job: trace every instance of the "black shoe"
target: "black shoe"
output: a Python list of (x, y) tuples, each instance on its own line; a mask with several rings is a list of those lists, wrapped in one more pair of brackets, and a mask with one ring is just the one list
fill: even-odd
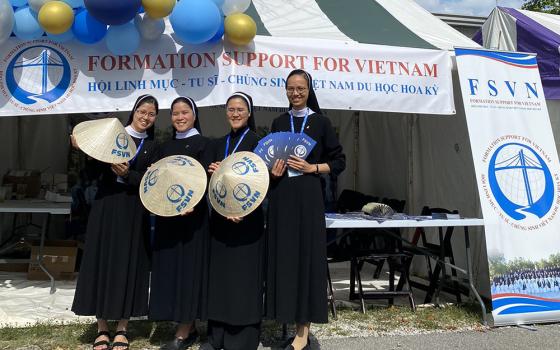
[(209, 343), (203, 343), (199, 348), (199, 350), (217, 350)]
[(195, 331), (190, 333), (188, 337), (183, 339), (177, 338), (161, 347), (160, 350), (184, 350), (188, 348), (195, 343), (197, 338), (198, 338), (198, 334), (196, 330)]
[[(307, 344), (301, 349), (304, 350), (310, 350), (311, 348), (310, 342), (311, 343), (309, 336), (307, 339)], [(284, 350), (295, 350), (295, 349), (291, 343), (284, 348)], [(290, 339), (293, 341), (293, 338)]]

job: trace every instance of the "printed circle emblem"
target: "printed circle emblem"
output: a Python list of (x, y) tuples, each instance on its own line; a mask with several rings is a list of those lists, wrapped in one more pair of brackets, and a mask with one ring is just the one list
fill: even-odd
[(128, 148), (129, 142), (128, 137), (123, 133), (119, 133), (117, 136), (115, 141), (118, 148), (120, 149), (124, 149)]
[(248, 185), (244, 183), (240, 183), (234, 187), (233, 194), (236, 200), (243, 202), (247, 200), (249, 198), (251, 194), (251, 190), (249, 186)]
[(148, 174), (147, 180), (147, 184), (150, 186), (154, 186), (157, 182), (158, 178), (159, 169), (156, 169)]
[(294, 152), (296, 156), (301, 158), (305, 156), (307, 153), (307, 149), (306, 147), (302, 145), (299, 145), (295, 147)]
[(174, 203), (178, 203), (182, 198), (185, 194), (185, 190), (184, 189), (181, 185), (176, 184), (170, 186), (167, 191), (167, 197), (170, 202)]
[(491, 158), (488, 170), (488, 179), (491, 191), (502, 210), (509, 216), (515, 220), (524, 220), (529, 213), (542, 218), (551, 210), (554, 199), (554, 184), (552, 175), (549, 168), (541, 156), (532, 148), (526, 145), (518, 143), (506, 143), (496, 149)]
[(244, 175), (248, 173), (249, 171), (250, 170), (248, 165), (244, 162), (237, 162), (232, 165), (232, 169), (236, 174), (240, 175)]
[(225, 186), (222, 181), (217, 181), (215, 185), (214, 191), (219, 197), (223, 199), (227, 194), (227, 190)]
[(26, 105), (32, 105), (41, 100), (52, 103), (62, 97), (66, 92), (71, 84), (72, 76), (72, 71), (69, 63), (66, 57), (58, 50), (46, 45), (36, 45), (24, 49), (17, 53), (11, 60), (6, 69), (6, 85), (12, 96), (20, 102)]

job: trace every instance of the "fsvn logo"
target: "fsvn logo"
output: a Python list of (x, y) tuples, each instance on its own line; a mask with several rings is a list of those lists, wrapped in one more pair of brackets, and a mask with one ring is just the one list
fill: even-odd
[(68, 60), (62, 52), (48, 45), (35, 45), (23, 49), (16, 53), (9, 63), (6, 69), (6, 85), (12, 96), (20, 102), (26, 105), (32, 105), (42, 100), (49, 103), (53, 103), (64, 95), (70, 86), (72, 79), (72, 71)]
[(528, 213), (532, 214), (542, 219), (551, 210), (554, 200), (554, 181), (549, 168), (541, 156), (532, 148), (527, 145), (519, 143), (506, 143), (497, 148), (490, 159), (488, 173), (488, 181), (492, 192), (498, 204), (507, 215), (517, 221), (525, 219)]

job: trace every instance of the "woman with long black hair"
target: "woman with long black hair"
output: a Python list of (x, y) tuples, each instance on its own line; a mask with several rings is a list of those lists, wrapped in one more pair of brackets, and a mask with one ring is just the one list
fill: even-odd
[[(208, 258), (208, 207), (205, 196), (195, 207), (184, 215), (173, 217), (157, 217), (153, 248), (153, 256), (149, 319), (159, 321), (173, 321), (178, 323), (174, 339), (160, 348), (167, 350), (184, 350), (195, 342), (198, 335), (194, 326), (195, 319), (205, 319)], [(185, 155), (193, 158), (202, 163), (204, 169), (209, 165), (202, 160), (209, 140), (201, 134), (199, 111), (194, 100), (188, 97), (178, 97), (171, 103), (171, 117), (173, 129), (173, 138), (160, 146), (160, 156), (163, 158), (174, 155)]]
[(275, 162), (271, 171), (272, 179), (269, 196), (267, 235), (268, 255), (266, 289), (266, 317), (282, 323), (295, 323), (297, 327), (295, 337), (285, 350), (309, 349), (309, 329), (311, 323), (328, 323), (327, 306), (327, 277), (326, 236), (323, 197), (319, 174), (339, 174), (345, 169), (345, 156), (329, 119), (323, 116), (314, 92), (312, 78), (307, 72), (299, 69), (291, 72), (288, 76), (286, 84), (286, 92), (289, 103), (289, 111), (277, 117), (272, 123), (271, 132), (290, 131), (296, 133), (304, 133), (318, 142), (305, 160), (294, 156), (285, 162), (281, 160)]
[(139, 187), (143, 174), (150, 165), (157, 160), (157, 152), (154, 140), (154, 124), (158, 111), (158, 102), (152, 95), (142, 95), (136, 100), (125, 128), (136, 144), (137, 152), (133, 159), (127, 163), (119, 164), (109, 164), (91, 160), (88, 165), (92, 167), (92, 172), (99, 176), (97, 193), (91, 207), (86, 234), (86, 241), (72, 309), (75, 314), (97, 316), (98, 333), (94, 342), (94, 350), (102, 350), (111, 348), (110, 337), (107, 320), (118, 320), (117, 330), (111, 349), (120, 350), (128, 349), (127, 325), (130, 317), (145, 316), (148, 312), (149, 274), (149, 222), (147, 213), (139, 198)]
[[(246, 350), (257, 349), (259, 343), (261, 319), (263, 314), (264, 236), (264, 221), (262, 209), (260, 207), (243, 218), (225, 218), (212, 209), (210, 224), (210, 262), (208, 300), (208, 343), (202, 345), (201, 350), (215, 349), (238, 350)], [(211, 163), (208, 169), (210, 174), (218, 170), (221, 161), (226, 157), (236, 152), (253, 150), (258, 144), (255, 125), (255, 115), (252, 98), (243, 92), (236, 92), (227, 99), (226, 106), (226, 114), (231, 130), (228, 134), (216, 140), (211, 150)]]

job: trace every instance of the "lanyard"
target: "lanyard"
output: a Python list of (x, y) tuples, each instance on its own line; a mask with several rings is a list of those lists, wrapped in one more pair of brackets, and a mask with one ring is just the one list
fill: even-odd
[(130, 166), (132, 164), (133, 164), (141, 150), (143, 146), (144, 142), (145, 139), (141, 139), (140, 145), (137, 147), (137, 151), (133, 158), (129, 161)]
[[(308, 109), (307, 107), (305, 116), (303, 122), (303, 123), (301, 127), (300, 134), (303, 133), (309, 114), (309, 107)], [(293, 114), (291, 110), (290, 113), (289, 111), (290, 117), (291, 129), (292, 133), (295, 133), (294, 120)]]
[[(246, 135), (250, 129), (247, 126), (247, 128), (243, 134), (241, 136), (235, 146), (232, 152), (233, 153), (235, 153), (240, 144), (243, 140)], [(224, 158), (228, 156), (229, 147), (230, 143), (231, 134), (229, 134), (226, 141), (225, 154)]]

